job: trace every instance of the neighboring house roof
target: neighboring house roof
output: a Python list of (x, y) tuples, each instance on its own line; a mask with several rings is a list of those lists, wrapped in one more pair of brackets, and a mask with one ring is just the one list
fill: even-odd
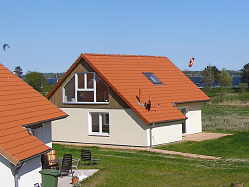
[(20, 162), (29, 158), (42, 153), (51, 149), (47, 146), (40, 140), (36, 137), (29, 134), (27, 130), (24, 126), (31, 125), (62, 118), (67, 117), (67, 114), (59, 109), (36, 91), (34, 89), (19, 78), (2, 65), (0, 64), (0, 109), (0, 154), (7, 159), (12, 163), (16, 165)]
[[(166, 57), (150, 56), (122, 55), (91, 54), (81, 54), (80, 56), (65, 74), (63, 78), (59, 81), (55, 87), (46, 97), (50, 98), (58, 88), (59, 88), (70, 74), (75, 69), (82, 59), (117, 93), (128, 105), (133, 111), (137, 113), (140, 118), (144, 120), (145, 123), (149, 123), (165, 121), (185, 120), (186, 118), (178, 109), (174, 104), (179, 103), (208, 101), (209, 97), (204, 94), (194, 83)], [(154, 84), (145, 76), (144, 72), (149, 72), (154, 74), (159, 79), (162, 84)], [(147, 102), (151, 99), (152, 107), (150, 111), (146, 110), (144, 106), (138, 103), (137, 96), (139, 96), (140, 91), (140, 98), (143, 102), (141, 103)]]

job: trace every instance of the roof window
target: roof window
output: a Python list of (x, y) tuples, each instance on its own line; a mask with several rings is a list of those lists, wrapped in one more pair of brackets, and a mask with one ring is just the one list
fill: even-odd
[(160, 85), (163, 83), (155, 76), (156, 75), (150, 72), (144, 72), (143, 74), (155, 85)]

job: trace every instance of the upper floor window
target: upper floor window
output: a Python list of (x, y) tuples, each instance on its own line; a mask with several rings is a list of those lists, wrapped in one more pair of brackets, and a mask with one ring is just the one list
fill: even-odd
[(86, 72), (82, 73), (77, 73), (67, 82), (63, 88), (63, 102), (68, 103), (90, 103), (88, 104), (95, 103), (108, 103), (109, 101), (108, 87), (105, 84), (94, 72)]

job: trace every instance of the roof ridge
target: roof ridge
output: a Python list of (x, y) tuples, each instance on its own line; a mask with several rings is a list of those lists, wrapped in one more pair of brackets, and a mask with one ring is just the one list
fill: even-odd
[(169, 58), (165, 56), (160, 56), (146, 55), (139, 55), (125, 54), (109, 54), (105, 53), (107, 54), (102, 53), (104, 54), (98, 53), (81, 53), (81, 56), (84, 55), (82, 56), (87, 55), (102, 56), (125, 56), (129, 57), (127, 56), (136, 57), (149, 57), (164, 58)]

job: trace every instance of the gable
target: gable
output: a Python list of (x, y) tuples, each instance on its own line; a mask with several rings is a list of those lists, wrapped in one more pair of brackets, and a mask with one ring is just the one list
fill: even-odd
[[(87, 54), (82, 54), (70, 68), (63, 79), (57, 85), (48, 95), (49, 99), (59, 87), (65, 80), (65, 79), (72, 71), (82, 59), (98, 74), (121, 99), (123, 101), (147, 124), (164, 121), (169, 121), (184, 120), (186, 118), (176, 106), (177, 103), (202, 102), (210, 99), (187, 77), (166, 57), (148, 56), (124, 55)], [(155, 77), (160, 80), (160, 84), (153, 84)], [(145, 75), (146, 72), (154, 76), (148, 79)]]
[(94, 72), (83, 59), (80, 59), (79, 63), (75, 67), (71, 73), (67, 76), (63, 82), (56, 90), (50, 98), (49, 96), (49, 100), (56, 105), (61, 108), (87, 108), (92, 109), (90, 108), (103, 109), (116, 109), (129, 108), (127, 104), (125, 104), (119, 96), (109, 87), (108, 88), (109, 103), (107, 104), (76, 104), (64, 103), (63, 100), (63, 88), (73, 77), (76, 73), (93, 72)]

